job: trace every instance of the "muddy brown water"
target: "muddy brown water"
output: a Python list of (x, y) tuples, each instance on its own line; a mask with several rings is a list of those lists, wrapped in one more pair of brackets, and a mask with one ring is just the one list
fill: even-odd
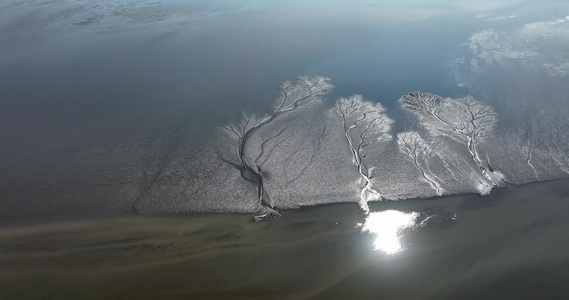
[[(129, 217), (22, 226), (0, 229), (0, 299), (303, 299), (440, 299), (445, 298), (476, 299), (565, 299), (569, 294), (569, 217), (569, 180), (560, 180), (496, 190), (488, 197), (469, 195), (433, 199), (375, 203), (371, 205), (372, 215), (383, 216), (382, 212), (393, 211), (401, 215), (414, 213), (413, 225), (394, 232), (400, 247), (396, 252), (384, 251), (375, 246), (389, 240), (389, 236), (362, 231), (371, 218), (361, 213), (356, 204), (337, 204), (281, 212), (284, 219), (254, 224), (250, 215), (203, 215), (168, 217)], [(379, 217), (381, 230), (391, 226)]]

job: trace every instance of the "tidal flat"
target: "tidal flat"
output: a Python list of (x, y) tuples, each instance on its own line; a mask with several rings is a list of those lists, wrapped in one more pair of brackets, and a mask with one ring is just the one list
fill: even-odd
[[(498, 189), (488, 196), (469, 195), (440, 197), (429, 199), (370, 203), (370, 216), (363, 214), (356, 203), (336, 204), (282, 211), (283, 218), (254, 224), (249, 214), (221, 214), (151, 217), (135, 216), (4, 227), (0, 231), (0, 299), (303, 299), (434, 299), (449, 298), (472, 299), (565, 299), (569, 294), (569, 217), (569, 180), (559, 180)], [(381, 229), (364, 231), (371, 225), (371, 216), (388, 211), (413, 216), (413, 225), (406, 227), (394, 227), (392, 234)], [(381, 243), (392, 242), (391, 248), (382, 248)]]

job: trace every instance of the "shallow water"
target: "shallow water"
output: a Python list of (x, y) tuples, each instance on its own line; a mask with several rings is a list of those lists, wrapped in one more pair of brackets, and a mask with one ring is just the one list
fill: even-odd
[[(271, 298), (295, 299), (302, 298), (410, 299), (475, 298), (565, 298), (569, 293), (569, 241), (565, 238), (569, 225), (566, 215), (569, 210), (569, 181), (563, 180), (497, 190), (488, 197), (469, 195), (423, 200), (372, 203), (370, 217), (363, 216), (356, 204), (337, 204), (282, 212), (283, 219), (253, 224), (250, 215), (196, 215), (181, 217), (134, 217), (106, 219), (5, 228), (0, 231), (0, 299), (143, 299), (234, 298), (238, 299)], [(380, 222), (371, 223), (371, 216), (399, 216), (413, 213), (414, 226), (396, 228), (397, 217), (390, 220), (391, 233), (376, 227), (377, 235), (362, 230)], [(393, 252), (377, 246), (390, 241)]]

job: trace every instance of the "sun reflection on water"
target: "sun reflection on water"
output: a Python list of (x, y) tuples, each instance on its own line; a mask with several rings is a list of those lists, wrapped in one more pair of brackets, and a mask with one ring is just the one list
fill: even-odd
[(420, 213), (415, 212), (407, 213), (394, 210), (385, 210), (387, 211), (373, 212), (368, 215), (365, 222), (362, 226), (362, 231), (370, 233), (376, 236), (376, 238), (373, 244), (375, 250), (381, 251), (389, 255), (393, 255), (405, 250), (400, 240), (402, 237), (405, 229), (412, 227)]

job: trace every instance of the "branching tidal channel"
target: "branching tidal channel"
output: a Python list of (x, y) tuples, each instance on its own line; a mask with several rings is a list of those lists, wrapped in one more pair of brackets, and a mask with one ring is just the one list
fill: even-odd
[[(497, 125), (498, 116), (491, 106), (485, 105), (470, 96), (457, 99), (445, 98), (424, 92), (414, 92), (399, 98), (403, 108), (415, 114), (427, 134), (423, 136), (417, 131), (398, 132), (396, 141), (391, 131), (394, 120), (389, 117), (385, 108), (379, 103), (367, 100), (358, 95), (338, 99), (330, 112), (335, 114), (339, 119), (329, 119), (320, 133), (310, 136), (297, 136), (308, 133), (300, 131), (294, 132), (296, 113), (289, 117), (285, 115), (321, 102), (333, 87), (327, 77), (305, 77), (298, 77), (296, 82), (284, 82), (278, 88), (279, 93), (270, 113), (263, 116), (242, 112), (239, 120), (225, 125), (222, 130), (232, 143), (237, 156), (221, 159), (240, 171), (241, 177), (254, 185), (257, 191), (258, 209), (254, 215), (255, 222), (280, 216), (274, 205), (283, 203), (285, 199), (273, 199), (267, 187), (278, 189), (278, 180), (269, 179), (270, 174), (279, 174), (281, 179), (289, 180), (282, 188), (301, 177), (322, 147), (321, 141), (331, 127), (341, 125), (343, 129), (343, 137), (334, 137), (332, 147), (344, 147), (337, 142), (344, 139), (350, 152), (353, 164), (360, 175), (356, 182), (358, 203), (364, 212), (369, 212), (368, 201), (407, 199), (414, 196), (419, 197), (440, 196), (445, 194), (476, 191), (483, 195), (489, 194), (494, 187), (504, 186), (507, 181), (504, 174), (516, 174), (517, 169), (507, 169), (505, 163), (497, 164), (504, 173), (490, 167), (490, 155), (501, 161), (507, 158), (499, 144), (500, 140), (494, 134), (494, 129)], [(312, 154), (301, 163), (292, 163), (290, 158), (304, 149), (312, 149)], [(531, 167), (537, 179), (537, 171), (531, 161), (533, 148), (528, 145), (524, 152), (527, 157), (523, 162)], [(277, 164), (286, 163), (281, 173), (270, 168), (276, 166), (269, 158), (277, 156)], [(551, 158), (550, 165), (560, 164), (563, 153)], [(289, 169), (300, 165), (305, 166), (291, 178)], [(408, 178), (427, 183), (429, 187), (425, 189)], [(308, 139), (315, 140), (316, 145), (303, 148)], [(273, 195), (284, 195), (280, 189)], [(271, 143), (276, 144), (266, 151)], [(515, 156), (508, 154), (508, 159)]]
[(303, 76), (298, 78), (296, 83), (286, 82), (282, 83), (279, 87), (280, 94), (275, 103), (271, 114), (261, 117), (243, 112), (239, 121), (234, 123), (230, 123), (222, 127), (236, 143), (238, 163), (225, 160), (229, 163), (240, 170), (242, 177), (256, 186), (258, 193), (258, 199), (261, 207), (254, 215), (255, 221), (261, 221), (268, 218), (280, 217), (280, 215), (273, 207), (273, 202), (269, 193), (265, 187), (263, 180), (263, 173), (260, 166), (254, 163), (255, 159), (250, 159), (247, 155), (246, 151), (248, 142), (253, 134), (263, 127), (282, 115), (305, 107), (320, 102), (322, 98), (322, 96), (334, 87), (329, 83), (330, 79), (325, 77), (316, 77), (312, 78)]

